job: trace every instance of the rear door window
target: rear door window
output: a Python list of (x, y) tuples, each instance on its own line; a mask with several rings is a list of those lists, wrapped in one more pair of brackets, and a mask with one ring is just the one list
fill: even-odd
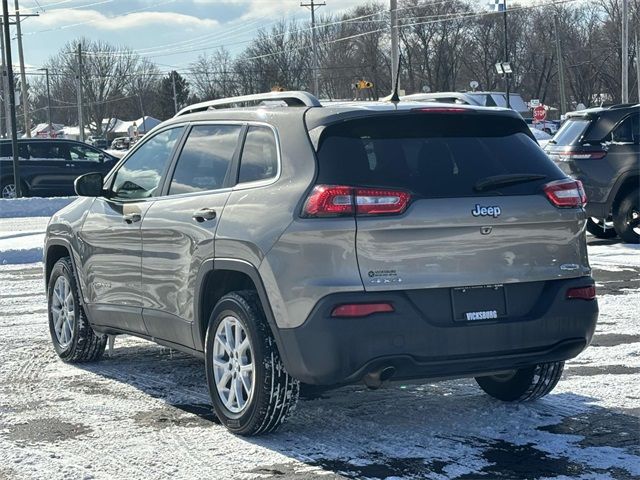
[(543, 179), (499, 188), (501, 194), (538, 194), (540, 184), (565, 177), (527, 133), (528, 128), (524, 122), (513, 118), (493, 116), (489, 118), (480, 114), (419, 114), (379, 116), (345, 122), (327, 127), (322, 135), (318, 153), (319, 161), (318, 184), (382, 187), (406, 189), (423, 198), (441, 198), (495, 195), (495, 189), (479, 192), (473, 188), (479, 180), (496, 175), (523, 174), (544, 175)]
[(169, 190), (169, 195), (188, 193), (218, 189), (223, 187), (233, 158), (238, 147), (241, 126), (232, 125), (199, 125), (192, 128), (182, 150), (176, 166)]
[(571, 118), (566, 121), (555, 135), (553, 139), (553, 143), (562, 146), (577, 145), (583, 136), (591, 122), (589, 119), (579, 118)]

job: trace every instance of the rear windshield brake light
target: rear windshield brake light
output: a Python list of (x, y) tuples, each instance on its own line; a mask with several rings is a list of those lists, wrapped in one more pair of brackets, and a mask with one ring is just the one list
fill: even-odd
[(399, 214), (405, 211), (412, 196), (407, 192), (401, 190), (373, 188), (360, 188), (348, 186), (322, 185), (317, 185), (310, 193), (303, 207), (303, 217), (327, 217), (360, 215), (364, 216), (371, 215), (380, 215)]
[(587, 201), (586, 195), (582, 184), (579, 180), (569, 179), (564, 179), (545, 184), (543, 187), (544, 192), (551, 203), (558, 208), (567, 208), (584, 207)]
[(464, 113), (475, 112), (475, 110), (466, 108), (452, 107), (423, 107), (419, 108), (410, 110), (416, 112), (435, 113)]

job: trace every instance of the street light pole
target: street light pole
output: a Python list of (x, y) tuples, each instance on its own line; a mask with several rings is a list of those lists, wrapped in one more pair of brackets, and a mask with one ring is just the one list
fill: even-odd
[(622, 89), (621, 100), (623, 104), (629, 102), (629, 4), (628, 0), (623, 0), (622, 3)]
[(19, 0), (15, 0), (14, 4), (15, 8), (15, 17), (19, 59), (20, 69), (21, 93), (23, 110), (25, 134), (27, 138), (31, 138), (31, 126), (29, 116), (29, 103), (26, 78), (22, 39), (21, 24), (21, 16), (19, 10)]
[(19, 198), (22, 196), (17, 135), (16, 120), (15, 95), (15, 89), (12, 64), (10, 27), (9, 23), (8, 6), (8, 0), (2, 0), (3, 16), (3, 27), (6, 67), (6, 71), (4, 72), (7, 76), (8, 86), (8, 90), (7, 94), (8, 98), (11, 122), (11, 133), (14, 181), (15, 191), (15, 197)]

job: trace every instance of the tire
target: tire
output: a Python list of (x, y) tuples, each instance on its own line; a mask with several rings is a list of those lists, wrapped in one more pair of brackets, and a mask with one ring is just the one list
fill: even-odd
[[(8, 199), (11, 198), (15, 198), (15, 185), (12, 177), (11, 178), (3, 179), (0, 183), (0, 198)], [(28, 188), (25, 183), (21, 181), (21, 191), (22, 197), (28, 197), (29, 195)]]
[(614, 222), (614, 227), (618, 235), (624, 242), (636, 244), (640, 243), (640, 188), (635, 188), (625, 196), (614, 210), (613, 218)]
[[(205, 340), (205, 362), (207, 382), (215, 413), (223, 425), (232, 433), (245, 436), (250, 436), (274, 432), (294, 410), (299, 396), (299, 382), (286, 372), (271, 331), (263, 313), (257, 293), (253, 291), (238, 291), (223, 296), (216, 305), (210, 317)], [(225, 327), (231, 324), (232, 350), (227, 343), (227, 336)], [(235, 392), (231, 401), (233, 382), (237, 382), (241, 399)], [(234, 340), (240, 338), (240, 345)], [(223, 385), (219, 390), (217, 383)], [(245, 387), (249, 384), (251, 392)]]
[[(65, 362), (72, 363), (92, 362), (100, 359), (104, 352), (108, 336), (96, 334), (91, 327), (79, 299), (79, 291), (71, 261), (69, 257), (64, 257), (57, 261), (53, 268), (49, 279), (47, 292), (49, 328), (54, 348), (58, 356)], [(62, 318), (56, 313), (60, 310), (65, 313)]]
[(476, 377), (476, 381), (483, 391), (489, 395), (497, 399), (508, 402), (524, 402), (536, 400), (550, 393), (557, 384), (562, 374), (564, 367), (564, 362), (554, 362), (541, 364), (526, 368), (515, 370), (505, 374), (481, 377)]
[(609, 239), (614, 238), (618, 235), (610, 219), (604, 220), (591, 217), (587, 220), (586, 227), (587, 231), (597, 238), (602, 239)]

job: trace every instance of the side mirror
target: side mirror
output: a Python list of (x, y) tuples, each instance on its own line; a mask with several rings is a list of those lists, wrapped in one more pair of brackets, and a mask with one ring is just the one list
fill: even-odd
[(100, 153), (98, 157), (98, 161), (101, 163), (103, 163), (105, 160), (105, 155), (102, 153)]
[(93, 197), (98, 197), (103, 195), (104, 176), (100, 173), (89, 173), (78, 177), (74, 183), (75, 192), (80, 196)]

